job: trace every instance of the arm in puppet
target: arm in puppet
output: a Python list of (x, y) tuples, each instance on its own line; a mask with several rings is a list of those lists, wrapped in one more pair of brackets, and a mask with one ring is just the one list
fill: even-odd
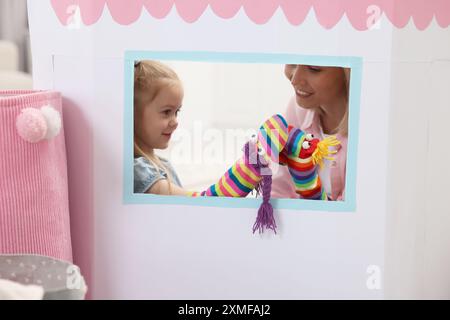
[(269, 165), (271, 161), (278, 163), (279, 155), (284, 148), (288, 139), (288, 126), (286, 121), (281, 115), (274, 115), (264, 122), (260, 128), (257, 135), (254, 135), (251, 140), (245, 144), (243, 156), (234, 163), (216, 183), (212, 185), (206, 190), (202, 192), (195, 192), (190, 195), (195, 196), (214, 196), (237, 197), (246, 197), (252, 190), (256, 190), (262, 194), (263, 200), (258, 212), (257, 218), (253, 228), (254, 233), (257, 229), (262, 233), (265, 228), (272, 229), (275, 233), (276, 225), (273, 215), (273, 209), (270, 203), (270, 198), (272, 178), (272, 172)]

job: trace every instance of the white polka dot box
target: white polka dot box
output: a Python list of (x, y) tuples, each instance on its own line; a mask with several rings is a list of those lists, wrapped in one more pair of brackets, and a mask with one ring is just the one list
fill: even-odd
[[(39, 255), (0, 255), (0, 280), (5, 280), (20, 284), (27, 287), (36, 286), (43, 289), (41, 298), (45, 300), (60, 300), (64, 299), (71, 300), (79, 300), (84, 299), (87, 291), (87, 287), (83, 277), (78, 267), (69, 262)], [(5, 291), (0, 282), (0, 300)]]

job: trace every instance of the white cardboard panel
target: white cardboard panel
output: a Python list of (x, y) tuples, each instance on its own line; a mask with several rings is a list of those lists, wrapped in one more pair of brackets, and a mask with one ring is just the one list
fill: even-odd
[[(448, 79), (448, 61), (436, 66), (429, 63), (430, 59), (449, 59), (449, 47), (441, 41), (449, 32), (434, 28), (421, 32), (409, 27), (395, 32), (389, 21), (383, 18), (378, 29), (363, 32), (354, 30), (345, 17), (334, 28), (327, 30), (318, 25), (311, 13), (301, 26), (291, 26), (279, 11), (265, 25), (256, 25), (241, 12), (231, 19), (220, 19), (208, 9), (196, 23), (186, 23), (173, 11), (164, 19), (158, 20), (143, 13), (138, 21), (128, 26), (117, 25), (106, 11), (98, 24), (72, 31), (60, 25), (49, 5), (29, 1), (35, 87), (60, 90), (75, 110), (66, 112), (65, 122), (72, 176), (87, 177), (88, 191), (82, 188), (82, 181), (74, 182), (71, 191), (71, 209), (75, 260), (87, 275), (93, 298), (225, 299), (361, 298), (449, 296), (447, 287), (439, 281), (448, 265), (448, 238), (445, 233), (447, 205), (444, 200), (424, 203), (423, 194), (445, 196), (444, 189), (424, 181), (443, 173), (433, 166), (425, 173), (410, 174), (429, 157), (446, 159), (439, 147), (444, 138), (441, 130), (449, 101), (442, 79)], [(256, 212), (252, 209), (242, 209), (152, 205), (122, 205), (123, 52), (131, 50), (293, 53), (308, 55), (361, 56), (364, 64), (361, 95), (357, 176), (357, 210), (351, 213), (281, 210), (277, 212), (280, 229), (279, 235), (254, 236), (249, 232)], [(426, 135), (419, 135), (411, 142), (409, 132), (423, 124), (421, 109), (424, 104), (434, 105), (428, 120), (437, 126), (428, 132), (435, 142), (430, 143)], [(366, 286), (371, 275), (370, 266), (379, 267), (384, 281), (385, 254), (388, 268), (385, 283), (376, 291)], [(79, 153), (87, 150), (92, 162), (75, 169)], [(86, 147), (78, 144), (84, 139), (77, 127), (91, 129)], [(429, 152), (412, 152), (413, 158), (407, 157), (412, 149), (426, 145)], [(430, 97), (422, 88), (438, 89), (441, 95)], [(412, 48), (408, 47), (409, 39), (419, 39)], [(78, 204), (86, 197), (86, 207)]]

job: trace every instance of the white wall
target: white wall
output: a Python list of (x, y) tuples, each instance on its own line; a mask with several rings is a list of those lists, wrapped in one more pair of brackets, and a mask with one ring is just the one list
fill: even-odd
[(450, 151), (448, 137), (450, 113), (450, 28), (442, 29), (433, 22), (426, 32), (418, 32), (410, 25), (402, 30), (396, 30), (393, 36), (392, 75), (389, 152), (389, 201), (387, 216), (386, 260), (387, 290), (389, 298), (450, 299), (450, 206), (448, 198), (450, 175)]

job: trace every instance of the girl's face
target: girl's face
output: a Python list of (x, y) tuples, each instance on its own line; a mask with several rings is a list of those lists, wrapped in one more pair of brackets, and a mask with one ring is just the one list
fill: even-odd
[(289, 64), (285, 66), (285, 75), (291, 83), (295, 91), (297, 104), (307, 109), (323, 107), (332, 107), (347, 98), (347, 91), (345, 74), (342, 67), (328, 67), (304, 65), (293, 65)]
[(177, 117), (181, 107), (184, 93), (181, 83), (175, 80), (162, 80), (161, 87), (158, 93), (152, 101), (140, 106), (135, 106), (134, 123), (134, 128), (135, 136), (139, 145), (145, 148), (145, 150), (159, 149), (163, 149), (167, 148), (171, 137), (178, 125)]

